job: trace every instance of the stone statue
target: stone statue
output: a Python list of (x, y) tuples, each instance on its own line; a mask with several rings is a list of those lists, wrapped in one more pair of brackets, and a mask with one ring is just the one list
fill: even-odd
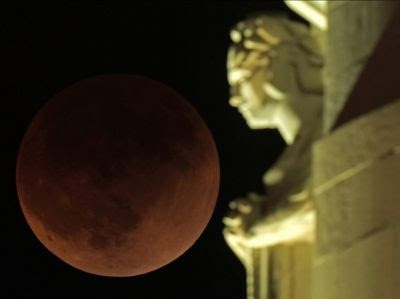
[(246, 120), (250, 128), (277, 128), (288, 145), (289, 145), (274, 166), (267, 171), (263, 179), (267, 188), (269, 201), (274, 200), (280, 202), (284, 199), (293, 202), (302, 201), (307, 196), (304, 192), (306, 188), (305, 183), (309, 175), (309, 154), (310, 146), (320, 134), (320, 129), (322, 102), (322, 93), (321, 70), (323, 63), (317, 44), (306, 25), (292, 21), (284, 16), (268, 16), (262, 15), (239, 23), (231, 32), (233, 43), (228, 52), (228, 78), (231, 88), (230, 105), (237, 107)]
[[(266, 188), (265, 194), (252, 193), (230, 202), (230, 212), (224, 219), (225, 226), (224, 233), (225, 240), (247, 269), (247, 299), (373, 298), (398, 298), (400, 270), (396, 263), (399, 250), (398, 180), (396, 174), (400, 166), (399, 111), (398, 86), (395, 81), (399, 62), (398, 56), (399, 6), (396, 1), (361, 1), (283, 0), (289, 7), (309, 22), (309, 26), (278, 15), (264, 15), (248, 18), (232, 29), (231, 36), (233, 42), (228, 55), (228, 79), (232, 89), (230, 104), (238, 108), (250, 128), (277, 128), (289, 145), (274, 165), (267, 170), (263, 178)], [(323, 76), (323, 89), (321, 82), (321, 68)]]
[(255, 260), (261, 255), (255, 251), (282, 244), (297, 242), (312, 242), (314, 234), (314, 224), (315, 218), (312, 203), (309, 199), (309, 188), (311, 146), (321, 133), (323, 87), (321, 75), (323, 64), (322, 50), (314, 33), (309, 27), (302, 23), (290, 20), (285, 15), (257, 15), (237, 24), (231, 31), (232, 46), (228, 50), (227, 64), (228, 78), (231, 89), (230, 105), (237, 107), (251, 129), (271, 128), (279, 131), (288, 146), (275, 164), (265, 173), (263, 180), (266, 186), (266, 194), (251, 193), (246, 197), (235, 200), (230, 205), (230, 212), (224, 219), (225, 226), (224, 237), (229, 245), (247, 268), (250, 282), (248, 298), (263, 298), (255, 295), (261, 288), (268, 292), (264, 286), (267, 282), (255, 282), (260, 276), (258, 267), (268, 267)]

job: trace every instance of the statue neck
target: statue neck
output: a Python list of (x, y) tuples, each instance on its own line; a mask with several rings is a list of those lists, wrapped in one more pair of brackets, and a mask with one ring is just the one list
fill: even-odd
[(277, 109), (275, 117), (277, 128), (288, 146), (289, 145), (293, 144), (294, 141), (299, 132), (301, 125), (301, 121), (298, 115), (287, 105), (282, 105)]
[(311, 146), (313, 142), (320, 138), (322, 130), (322, 102), (320, 97), (316, 100), (319, 100), (309, 104), (312, 104), (307, 107), (308, 108), (303, 110), (303, 114), (301, 118), (301, 125), (297, 133), (298, 133), (295, 140), (296, 144), (298, 142), (304, 145), (307, 144)]

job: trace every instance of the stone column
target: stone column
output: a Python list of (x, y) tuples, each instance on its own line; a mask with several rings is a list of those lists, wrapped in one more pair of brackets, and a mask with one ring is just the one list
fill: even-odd
[(313, 243), (300, 242), (299, 243), (285, 244), (278, 245), (271, 250), (271, 284), (270, 299), (274, 298), (285, 299), (310, 299), (311, 291), (311, 263), (313, 248)]

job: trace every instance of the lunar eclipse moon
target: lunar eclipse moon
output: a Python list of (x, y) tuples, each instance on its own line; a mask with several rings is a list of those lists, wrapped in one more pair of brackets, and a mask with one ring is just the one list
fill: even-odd
[(19, 150), (16, 173), (17, 192), (24, 216), (35, 235), (48, 250), (65, 262), (83, 271), (98, 275), (119, 277), (139, 275), (164, 266), (184, 253), (200, 236), (210, 219), (215, 205), (219, 187), (219, 160), (215, 144), (211, 134), (201, 117), (185, 99), (169, 87), (145, 77), (129, 75), (103, 75), (82, 80), (65, 89), (49, 100), (33, 119), (26, 132)]

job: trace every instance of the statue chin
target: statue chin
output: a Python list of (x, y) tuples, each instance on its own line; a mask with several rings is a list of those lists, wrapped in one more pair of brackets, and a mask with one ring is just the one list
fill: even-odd
[(298, 115), (294, 111), (291, 107), (284, 103), (280, 103), (278, 104), (273, 104), (265, 105), (257, 109), (250, 110), (245, 107), (239, 107), (239, 110), (245, 119), (248, 126), (252, 129), (277, 129), (286, 143), (286, 144), (291, 145), (294, 141), (297, 135), (301, 125), (301, 121)]

